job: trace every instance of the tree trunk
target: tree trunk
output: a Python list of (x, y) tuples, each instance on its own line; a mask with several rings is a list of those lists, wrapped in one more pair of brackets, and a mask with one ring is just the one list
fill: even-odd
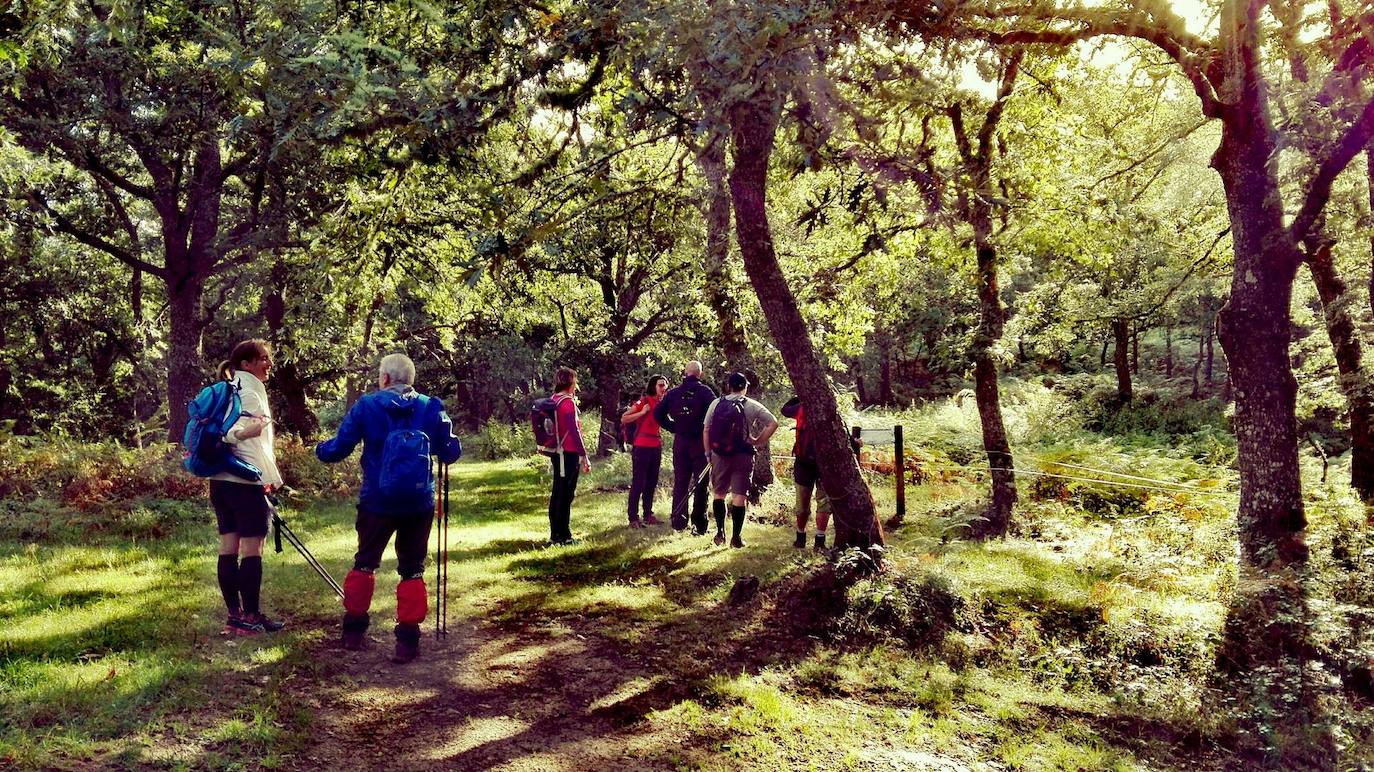
[(1201, 385), (1200, 376), (1205, 354), (1205, 340), (1206, 334), (1204, 325), (1204, 329), (1199, 330), (1198, 345), (1197, 353), (1192, 370), (1192, 387), (1191, 398), (1196, 399), (1201, 398)]
[(345, 393), (345, 409), (350, 408), (360, 397), (367, 385), (366, 376), (358, 374), (363, 372), (372, 373), (369, 367), (376, 317), (385, 300), (382, 292), (376, 292), (364, 321), (363, 335), (355, 356), (354, 366), (350, 368), (350, 374), (346, 376)]
[[(9, 401), (9, 390), (13, 381), (12, 372), (8, 365), (9, 357), (0, 357), (0, 422), (6, 420), (10, 413), (8, 409)], [(8, 325), (8, 318), (0, 315), (0, 351), (4, 350), (8, 343), (7, 329)]]
[(1171, 323), (1166, 326), (1166, 350), (1164, 360), (1165, 374), (1166, 378), (1172, 378), (1174, 362), (1173, 359), (1172, 334), (1173, 325)]
[(766, 209), (767, 171), (777, 129), (780, 104), (776, 95), (765, 93), (731, 109), (730, 118), (733, 146), (733, 167), (729, 179), (738, 241), (746, 270), (756, 292), (771, 333), (797, 394), (806, 406), (808, 429), (814, 433), (815, 450), (823, 484), (832, 497), (836, 527), (836, 548), (867, 547), (884, 543), (874, 503), (850, 446), (850, 440), (833, 391), (792, 292), (777, 261)]
[(992, 496), (986, 522), (977, 532), (982, 536), (1002, 536), (1006, 534), (1017, 498), (1014, 475), (1014, 462), (1001, 411), (997, 366), (991, 350), (1003, 332), (1004, 316), (998, 292), (996, 252), (989, 239), (991, 222), (990, 216), (984, 220), (984, 228), (975, 227), (980, 305), (980, 327), (974, 343), (975, 393), (982, 429), (983, 444), (991, 470)]
[(1259, 6), (1231, 0), (1222, 5), (1222, 139), (1211, 161), (1225, 189), (1234, 256), (1230, 296), (1217, 318), (1216, 329), (1228, 362), (1228, 375), (1234, 389), (1240, 496), (1236, 519), (1242, 561), (1236, 595), (1229, 610), (1218, 661), (1227, 678), (1247, 684), (1247, 701), (1276, 714), (1259, 726), (1256, 739), (1270, 751), (1278, 748), (1278, 766), (1334, 767), (1334, 738), (1323, 718), (1314, 685), (1326, 680), (1313, 660), (1308, 631), (1309, 610), (1304, 579), (1309, 555), (1298, 453), (1296, 406), (1297, 385), (1290, 361), (1291, 292), (1303, 256), (1286, 221), (1277, 170), (1277, 134), (1270, 119), (1265, 80), (1260, 71)]
[(1132, 327), (1131, 338), (1131, 371), (1134, 376), (1139, 376), (1139, 367), (1140, 349), (1139, 345), (1140, 331), (1139, 326), (1137, 325)]
[[(1370, 211), (1374, 213), (1374, 137), (1365, 144), (1365, 152), (1367, 183), (1367, 192)], [(1369, 286), (1369, 301), (1371, 305), (1371, 310), (1374, 311), (1374, 229), (1370, 231), (1371, 267)]]
[[(749, 396), (757, 400), (764, 398), (763, 385), (757, 373), (737, 311), (736, 290), (732, 285), (728, 270), (731, 218), (731, 198), (726, 169), (726, 138), (714, 136), (696, 157), (708, 184), (707, 235), (705, 258), (705, 294), (708, 305), (715, 311), (717, 322), (717, 346), (725, 358), (728, 370), (745, 373), (750, 383)], [(749, 499), (757, 504), (762, 492), (775, 482), (770, 448), (764, 447), (755, 455)]]
[(279, 396), (284, 409), (279, 411), (279, 422), (283, 430), (295, 433), (305, 441), (312, 441), (319, 428), (318, 418), (309, 407), (307, 391), (295, 357), (291, 352), (285, 327), (287, 270), (278, 256), (270, 273), (270, 285), (264, 292), (263, 309), (276, 364), (272, 371), (273, 392)]
[(1111, 326), (1115, 342), (1114, 361), (1118, 390), (1118, 399), (1123, 406), (1133, 400), (1132, 375), (1128, 360), (1129, 350), (1129, 332), (1127, 320), (1118, 318), (1112, 321)]
[(1374, 500), (1374, 401), (1362, 367), (1362, 351), (1356, 325), (1349, 311), (1351, 304), (1346, 285), (1336, 272), (1332, 257), (1333, 242), (1322, 237), (1307, 240), (1305, 252), (1306, 261), (1323, 306), (1325, 325), (1334, 353), (1340, 377), (1340, 387), (1347, 401), (1352, 442), (1351, 485), (1366, 502)]
[(1099, 356), (1099, 365), (1101, 368), (1105, 368), (1107, 357), (1107, 353), (1111, 344), (1111, 338), (1108, 336), (1104, 336)]
[[(1306, 524), (1299, 473), (1295, 411), (1297, 385), (1290, 366), (1290, 298), (1301, 256), (1285, 224), (1281, 195), (1272, 160), (1277, 147), (1262, 86), (1247, 80), (1238, 104), (1228, 109), (1220, 144), (1212, 160), (1225, 188), (1235, 258), (1230, 297), (1218, 317), (1217, 325), (1236, 395), (1235, 431), (1237, 440), (1241, 489), (1237, 517), (1243, 557), (1251, 567), (1305, 563), (1309, 554), (1304, 538)], [(1258, 73), (1245, 72), (1257, 81)]]
[(204, 325), (202, 302), (203, 278), (193, 275), (168, 283), (169, 341), (167, 360), (168, 438), (169, 442), (180, 442), (188, 415), (186, 406), (204, 384), (202, 340)]
[(1204, 371), (1204, 380), (1209, 389), (1214, 381), (1214, 362), (1215, 319), (1209, 319), (1204, 329), (1205, 350)]
[(620, 384), (616, 377), (616, 370), (614, 366), (600, 366), (595, 374), (596, 399), (601, 415), (597, 439), (595, 443), (597, 456), (604, 458), (609, 456), (620, 447), (619, 421), (621, 394)]

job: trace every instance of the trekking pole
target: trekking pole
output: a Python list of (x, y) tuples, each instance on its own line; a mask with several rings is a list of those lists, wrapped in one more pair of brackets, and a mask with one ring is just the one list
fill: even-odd
[(275, 546), (278, 553), (282, 551), (281, 540), (284, 535), (287, 540), (302, 556), (310, 567), (322, 578), (341, 599), (344, 597), (343, 589), (327, 570), (309, 550), (300, 538), (279, 514), (274, 514), (275, 538)]
[(447, 637), (448, 596), (447, 592), (448, 578), (449, 536), (449, 525), (450, 505), (449, 464), (443, 464), (441, 470), (443, 499), (442, 504), (442, 582), (440, 621), (441, 637)]
[[(442, 495), (442, 487), (440, 487), (435, 505), (435, 521), (439, 531), (436, 535), (435, 568), (436, 572), (434, 584), (435, 605), (435, 634), (436, 638), (440, 636), (440, 621), (441, 596), (440, 592), (441, 582), (441, 568), (442, 516), (443, 500)], [(443, 464), (436, 459), (438, 466), (438, 476), (442, 475)]]
[(688, 500), (692, 498), (698, 486), (709, 472), (709, 461), (708, 466), (702, 469), (698, 474), (694, 475), (691, 483), (681, 499), (677, 500), (673, 507), (670, 510), (669, 515), (671, 520), (672, 513), (676, 511), (679, 505), (686, 511)]

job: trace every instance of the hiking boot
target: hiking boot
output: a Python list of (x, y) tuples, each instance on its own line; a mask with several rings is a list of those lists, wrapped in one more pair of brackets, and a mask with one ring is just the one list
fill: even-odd
[(793, 546), (794, 548), (801, 549), (806, 546), (806, 535), (804, 531), (798, 531), (796, 534)]
[(245, 636), (251, 636), (260, 634), (266, 632), (265, 628), (261, 625), (241, 615), (230, 615), (227, 620), (224, 630), (224, 634), (228, 635)]
[(662, 524), (662, 521), (651, 514), (646, 514), (643, 519), (644, 526), (653, 526)]
[(345, 613), (341, 625), (341, 641), (344, 649), (351, 651), (358, 651), (363, 649), (365, 645), (365, 635), (369, 625), (370, 618), (366, 613), (357, 615), (350, 613)]
[(418, 625), (412, 625), (398, 624), (395, 629), (396, 641), (394, 653), (392, 659), (393, 663), (402, 664), (409, 663), (417, 658), (419, 654), (419, 641), (420, 633)]
[(645, 527), (644, 523), (637, 519), (633, 519), (629, 521), (629, 527), (633, 529), (640, 529)]
[(723, 531), (717, 531), (714, 540), (714, 544), (717, 546), (724, 546), (726, 539)]
[(273, 620), (261, 613), (245, 615), (244, 619), (261, 627), (266, 632), (275, 632), (279, 631), (285, 627), (285, 623), (278, 620)]
[[(745, 544), (739, 536), (733, 536), (730, 541), (730, 546), (733, 548), (741, 548), (745, 546)], [(723, 538), (722, 536), (717, 538)]]
[(405, 664), (411, 662), (417, 658), (419, 654), (419, 649), (418, 644), (413, 644), (397, 639), (394, 651), (392, 658), (392, 662), (398, 664)]
[(821, 533), (816, 535), (814, 541), (814, 550), (818, 552), (824, 551), (826, 548), (826, 538), (825, 534)]

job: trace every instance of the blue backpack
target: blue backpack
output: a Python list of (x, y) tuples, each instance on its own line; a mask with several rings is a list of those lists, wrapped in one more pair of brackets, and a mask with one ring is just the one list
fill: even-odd
[(197, 477), (210, 477), (226, 471), (251, 482), (258, 482), (261, 478), (260, 470), (236, 457), (223, 438), (243, 414), (238, 384), (220, 380), (202, 389), (188, 404), (188, 420), (184, 430), (183, 441), (184, 448), (183, 467)]
[[(431, 497), (431, 454), (429, 437), (423, 430), (415, 426), (391, 429), (384, 442), (378, 485), (379, 492), (389, 501), (393, 503), (395, 510), (405, 512), (425, 510), (433, 505)], [(421, 423), (429, 407), (428, 397), (415, 396), (419, 403), (413, 413)]]

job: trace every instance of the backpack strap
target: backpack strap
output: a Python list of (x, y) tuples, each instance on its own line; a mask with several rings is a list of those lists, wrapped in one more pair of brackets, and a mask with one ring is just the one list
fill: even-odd
[(564, 451), (564, 439), (567, 433), (560, 433), (558, 429), (558, 419), (561, 406), (565, 401), (572, 398), (569, 394), (555, 393), (551, 398), (554, 403), (554, 417), (553, 415), (555, 441), (554, 452), (561, 455)]

